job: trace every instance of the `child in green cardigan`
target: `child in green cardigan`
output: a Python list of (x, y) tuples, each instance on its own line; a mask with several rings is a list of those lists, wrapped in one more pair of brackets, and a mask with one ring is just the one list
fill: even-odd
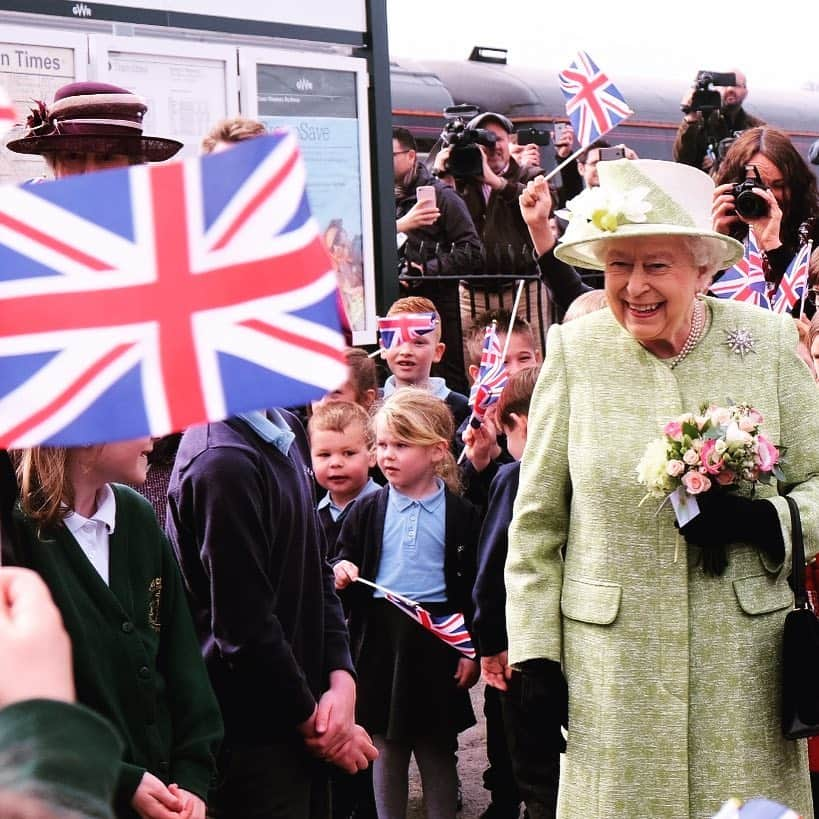
[(207, 793), (215, 767), (214, 755), (222, 735), (221, 717), (199, 651), (178, 568), (149, 503), (136, 492), (115, 482), (143, 483), (152, 440), (142, 439), (73, 449), (42, 447), (24, 451), (19, 468), (21, 483), (21, 562), (39, 573), (49, 587), (73, 644), (73, 661), (78, 701), (103, 715), (116, 727), (125, 744), (115, 799), (116, 816), (132, 819), (205, 819)]

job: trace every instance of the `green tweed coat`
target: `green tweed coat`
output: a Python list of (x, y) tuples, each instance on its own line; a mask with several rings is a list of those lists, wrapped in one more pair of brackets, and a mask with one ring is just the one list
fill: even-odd
[[(781, 631), (792, 597), (786, 579), (789, 569), (765, 563), (757, 549), (740, 542), (729, 547), (729, 566), (721, 578), (705, 576), (699, 566), (699, 548), (688, 547), (675, 528), (673, 509), (652, 498), (639, 506), (646, 490), (636, 481), (636, 466), (648, 442), (661, 434), (661, 424), (708, 401), (750, 403), (765, 415), (763, 427), (775, 443), (789, 447), (783, 468), (801, 511), (808, 555), (819, 550), (819, 391), (795, 351), (796, 335), (791, 319), (742, 304), (709, 299), (710, 328), (693, 352), (673, 370), (639, 345), (606, 309), (550, 331), (547, 357), (533, 400), (506, 570), (510, 662), (542, 657), (562, 661), (569, 687), (569, 735), (559, 803), (561, 819), (703, 819), (712, 815), (728, 797), (768, 796), (791, 806), (805, 817), (812, 816), (805, 743), (782, 740), (779, 721)], [(741, 356), (727, 347), (728, 332), (746, 328), (754, 338), (754, 351)], [(790, 561), (790, 524), (785, 500), (775, 499), (786, 544), (786, 568)], [(758, 496), (775, 496), (776, 487), (759, 486)]]

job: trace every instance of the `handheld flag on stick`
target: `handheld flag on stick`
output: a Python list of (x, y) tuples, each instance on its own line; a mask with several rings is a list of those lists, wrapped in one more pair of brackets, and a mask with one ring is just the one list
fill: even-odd
[(375, 583), (359, 577), (356, 582), (360, 582), (382, 592), (387, 600), (438, 638), (463, 654), (470, 659), (476, 659), (476, 650), (466, 626), (463, 613), (458, 613), (436, 616), (431, 614), (416, 602)]
[(602, 72), (586, 52), (580, 50), (571, 65), (559, 74), (560, 87), (566, 101), (566, 112), (571, 122), (581, 146), (587, 146), (611, 130), (620, 122), (633, 113), (620, 92), (606, 74)]
[(770, 310), (770, 305), (766, 292), (766, 282), (763, 267), (762, 256), (757, 246), (753, 231), (749, 230), (745, 245), (745, 254), (741, 260), (727, 270), (723, 274), (716, 282), (712, 283), (709, 289), (711, 294), (720, 298), (744, 301)]
[(264, 407), (301, 405), (342, 383), (347, 374), (337, 304), (337, 279), (305, 196), (305, 171), (294, 134), (287, 132), (248, 140), (226, 152), (154, 166), (137, 166), (31, 186), (4, 188), (0, 204), (0, 447), (27, 447), (43, 443), (70, 446), (164, 434), (210, 420)]
[(497, 335), (497, 324), (494, 320), (491, 326), (486, 327), (478, 375), (470, 391), (469, 403), (472, 408), (472, 413), (470, 424), (474, 427), (480, 426), (488, 408), (499, 400), (502, 391), (508, 379), (503, 353)]
[(437, 325), (436, 313), (402, 313), (385, 317), (379, 317), (377, 322), (382, 349), (393, 349), (414, 338), (432, 332)]
[(812, 241), (803, 244), (785, 272), (773, 300), (772, 310), (777, 313), (792, 313), (797, 303), (802, 303), (807, 288), (809, 273), (809, 265), (812, 249)]

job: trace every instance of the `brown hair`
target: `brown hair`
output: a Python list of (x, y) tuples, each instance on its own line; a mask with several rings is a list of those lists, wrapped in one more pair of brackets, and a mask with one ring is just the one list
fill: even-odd
[(344, 434), (350, 427), (360, 423), (367, 448), (372, 449), (374, 445), (374, 433), (370, 415), (359, 404), (345, 401), (334, 401), (316, 405), (308, 422), (308, 432), (312, 439), (312, 434), (316, 431), (330, 431)]
[(528, 416), (533, 393), (541, 367), (533, 366), (521, 370), (510, 376), (499, 398), (497, 409), (497, 418), (502, 425), (508, 427), (515, 427), (515, 421), (511, 416), (515, 414), (521, 416)]
[[(485, 328), (491, 325), (494, 320), (497, 324), (496, 329), (497, 334), (507, 334), (512, 312), (505, 309), (500, 308), (486, 311), (476, 315), (467, 336), (466, 345), (468, 356), (468, 364), (479, 365), (481, 357), (485, 332)], [(533, 330), (529, 322), (525, 318), (516, 317), (512, 329), (512, 335), (526, 336), (530, 342), (533, 350), (537, 349)]]
[(236, 143), (266, 134), (266, 128), (263, 123), (249, 118), (241, 117), (232, 117), (217, 122), (202, 140), (201, 146), (203, 153), (212, 153), (219, 142)]
[[(819, 195), (815, 176), (789, 138), (783, 131), (766, 126), (749, 129), (741, 133), (730, 147), (721, 163), (715, 178), (716, 184), (742, 182), (746, 177), (745, 166), (749, 164), (753, 156), (759, 153), (772, 162), (781, 173), (789, 193), (783, 204), (783, 217), (780, 230), (780, 239), (793, 253), (798, 243), (798, 229), (801, 223), (810, 218), (816, 220), (819, 215)], [(747, 234), (747, 225), (739, 221), (731, 228), (731, 235), (742, 240)]]
[(364, 350), (357, 348), (346, 348), (345, 353), (345, 358), (349, 368), (351, 381), (354, 387), (357, 401), (361, 403), (368, 390), (374, 390), (373, 395), (377, 394), (378, 385), (376, 364), (374, 360), (368, 356)]
[(819, 311), (817, 311), (812, 318), (807, 333), (807, 338), (806, 342), (809, 349), (812, 345), (814, 340), (819, 336)]
[(419, 296), (412, 296), (399, 299), (392, 304), (387, 313), (388, 316), (404, 314), (434, 313), (437, 320), (436, 328), (433, 332), (437, 341), (440, 341), (442, 331), (440, 314), (432, 301), (427, 298)]
[(38, 525), (38, 535), (58, 527), (74, 506), (74, 491), (68, 475), (68, 464), (71, 450), (61, 447), (35, 447), (21, 452), (17, 466), (18, 480), (20, 484), (20, 502), (23, 512)]
[(436, 464), (435, 472), (443, 480), (450, 491), (459, 494), (461, 490), (460, 473), (451, 449), (451, 445), (455, 432), (455, 426), (452, 414), (445, 402), (424, 390), (412, 387), (408, 387), (397, 390), (385, 399), (374, 415), (374, 420), (382, 419), (391, 433), (401, 440), (416, 446), (430, 447), (440, 443), (445, 443), (445, 451), (442, 460)]

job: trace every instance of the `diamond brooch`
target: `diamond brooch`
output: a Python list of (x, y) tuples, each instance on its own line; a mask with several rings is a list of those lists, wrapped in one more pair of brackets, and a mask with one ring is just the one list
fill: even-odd
[(755, 340), (749, 330), (745, 328), (738, 328), (730, 331), (724, 331), (727, 337), (725, 343), (733, 353), (738, 354), (743, 360), (745, 354), (751, 352), (755, 352)]

